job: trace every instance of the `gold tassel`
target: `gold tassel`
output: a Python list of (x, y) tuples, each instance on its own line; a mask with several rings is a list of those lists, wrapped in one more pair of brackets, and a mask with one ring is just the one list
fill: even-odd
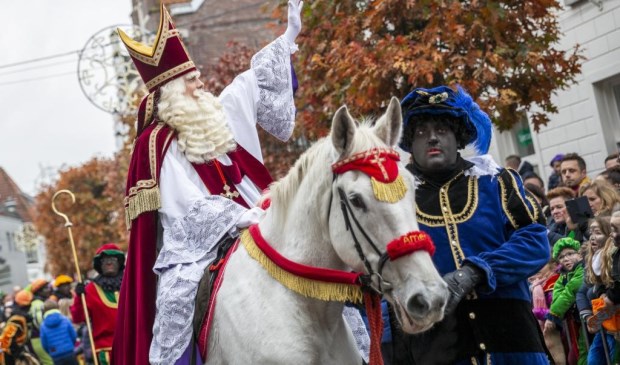
[(289, 289), (304, 296), (325, 301), (337, 301), (342, 302), (349, 301), (356, 304), (362, 302), (362, 294), (361, 287), (351, 284), (333, 283), (318, 281), (297, 276), (286, 271), (278, 266), (265, 255), (256, 245), (247, 228), (241, 234), (240, 239), (246, 250), (251, 257), (262, 265), (265, 270), (277, 281)]
[(154, 188), (140, 190), (134, 195), (127, 199), (125, 206), (125, 214), (127, 229), (131, 230), (131, 222), (141, 214), (148, 211), (153, 211), (159, 209), (161, 206), (160, 193), (159, 189), (156, 185)]
[(390, 203), (395, 203), (401, 200), (405, 195), (407, 191), (407, 187), (402, 176), (398, 174), (398, 176), (393, 182), (389, 183), (382, 183), (371, 176), (371, 182), (374, 194), (377, 200)]

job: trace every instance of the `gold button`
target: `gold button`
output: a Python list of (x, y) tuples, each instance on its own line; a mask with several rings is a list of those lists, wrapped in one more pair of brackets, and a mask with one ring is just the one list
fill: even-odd
[(447, 207), (445, 206), (443, 206), (442, 209), (444, 212), (447, 211)]
[(469, 314), (469, 318), (473, 320), (473, 319), (477, 318), (476, 317), (474, 312), (470, 312)]
[(440, 192), (443, 193), (444, 191), (443, 187), (442, 189), (441, 187)]
[(452, 240), (451, 243), (454, 247), (455, 246), (457, 245), (457, 242), (454, 240)]
[(485, 349), (486, 351), (486, 347), (484, 343), (480, 343), (479, 346), (480, 349), (484, 351)]

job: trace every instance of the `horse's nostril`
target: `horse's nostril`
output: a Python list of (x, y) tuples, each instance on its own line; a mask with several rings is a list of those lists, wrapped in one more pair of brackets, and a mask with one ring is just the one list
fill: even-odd
[(443, 297), (439, 297), (434, 301), (433, 306), (435, 308), (443, 308), (447, 301), (447, 298)]
[(407, 308), (410, 313), (416, 315), (422, 315), (428, 312), (430, 308), (430, 304), (427, 300), (423, 294), (416, 294), (408, 300), (407, 304)]

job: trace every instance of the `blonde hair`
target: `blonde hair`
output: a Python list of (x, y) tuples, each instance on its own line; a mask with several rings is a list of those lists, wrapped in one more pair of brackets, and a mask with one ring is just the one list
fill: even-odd
[(596, 215), (609, 215), (612, 213), (614, 206), (620, 202), (620, 194), (616, 191), (615, 187), (605, 180), (595, 180), (590, 183), (582, 185), (579, 190), (579, 196), (583, 196), (584, 192), (590, 190), (597, 196), (600, 198), (602, 204), (600, 209)]
[(585, 262), (584, 268), (585, 272), (586, 281), (591, 284), (601, 284), (607, 286), (613, 285), (613, 280), (611, 276), (612, 258), (613, 252), (616, 252), (611, 248), (615, 248), (613, 241), (610, 236), (611, 230), (611, 226), (609, 217), (599, 216), (589, 221), (589, 227), (592, 223), (596, 222), (602, 232), (607, 238), (602, 248), (598, 248), (601, 252), (601, 275), (597, 276), (592, 269), (592, 264), (594, 253), (592, 249), (590, 241), (588, 241), (584, 260)]

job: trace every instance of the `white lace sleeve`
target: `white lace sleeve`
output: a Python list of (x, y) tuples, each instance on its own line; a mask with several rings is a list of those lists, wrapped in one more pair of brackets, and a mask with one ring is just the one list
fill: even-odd
[(291, 47), (284, 37), (279, 37), (252, 57), (251, 66), (258, 82), (259, 92), (259, 98), (257, 106), (257, 120), (259, 125), (268, 132), (277, 138), (284, 141), (288, 140), (292, 134), (294, 127), (295, 109), (293, 97), (291, 63), (290, 59)]
[(351, 307), (345, 306), (343, 312), (343, 316), (354, 337), (359, 353), (367, 364), (369, 360), (370, 342), (369, 335), (360, 313), (357, 309)]
[(172, 144), (164, 159), (160, 179), (160, 186), (162, 205), (158, 212), (163, 227), (162, 246), (153, 269), (159, 276), (153, 337), (149, 353), (150, 363), (155, 365), (174, 364), (187, 347), (191, 338), (193, 316), (196, 290), (205, 268), (216, 254), (215, 248), (218, 241), (233, 228), (246, 209), (232, 201), (218, 195), (210, 195), (195, 171)]
[(184, 217), (180, 217), (170, 228), (164, 231), (163, 246), (154, 269), (159, 276), (155, 321), (153, 331), (153, 339), (150, 350), (150, 361), (153, 365), (174, 364), (188, 346), (192, 331), (191, 325), (193, 316), (196, 290), (205, 268), (213, 259), (216, 253), (216, 244), (235, 224), (245, 209), (233, 202), (220, 196), (208, 196), (194, 203)]

